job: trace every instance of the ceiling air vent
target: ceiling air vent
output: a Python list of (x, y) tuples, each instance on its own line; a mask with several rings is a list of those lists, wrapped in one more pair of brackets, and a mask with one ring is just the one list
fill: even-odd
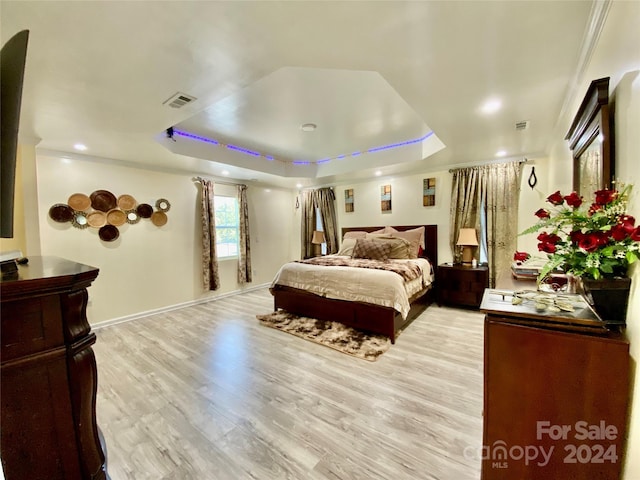
[(519, 131), (525, 130), (529, 128), (529, 121), (518, 121), (520, 122), (516, 122), (515, 127), (516, 130)]
[(178, 92), (163, 102), (163, 105), (167, 105), (173, 108), (180, 108), (190, 103), (197, 98), (180, 92)]

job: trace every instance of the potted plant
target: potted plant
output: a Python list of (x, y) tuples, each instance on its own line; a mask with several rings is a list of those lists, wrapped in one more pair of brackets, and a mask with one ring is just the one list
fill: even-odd
[(631, 186), (625, 186), (621, 191), (604, 189), (595, 192), (595, 201), (585, 209), (583, 198), (575, 192), (563, 196), (558, 190), (545, 199), (552, 207), (540, 209), (534, 213), (538, 219), (537, 223), (520, 234), (524, 235), (540, 231), (538, 249), (548, 255), (548, 261), (540, 272), (538, 282), (542, 281), (553, 272), (561, 271), (570, 276), (578, 277), (581, 281), (585, 295), (603, 320), (624, 322), (631, 280), (627, 274), (628, 266), (640, 258), (640, 226), (636, 227), (634, 218), (627, 213), (627, 204)]

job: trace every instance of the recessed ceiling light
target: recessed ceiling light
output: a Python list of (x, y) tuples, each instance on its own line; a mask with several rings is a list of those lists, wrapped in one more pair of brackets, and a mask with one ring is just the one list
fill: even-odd
[(375, 173), (376, 176), (381, 176), (382, 174), (383, 173), (379, 170), (378, 169)]
[(271, 193), (271, 189), (265, 189), (265, 192), (269, 193), (270, 191)]
[(302, 188), (303, 185), (301, 183), (297, 183), (296, 186), (298, 188)]
[(486, 114), (490, 114), (494, 113), (500, 109), (502, 105), (501, 101), (498, 99), (491, 99), (484, 103), (482, 107), (481, 106), (481, 111)]
[(85, 151), (87, 150), (87, 146), (79, 143), (74, 145), (74, 149), (78, 150), (79, 151)]
[(506, 156), (507, 152), (503, 150), (499, 150), (501, 151), (497, 151), (495, 155), (498, 157), (502, 157)]
[(227, 176), (229, 175), (229, 171), (228, 170), (224, 170), (220, 173), (223, 173), (221, 174)]
[(313, 123), (307, 123), (305, 124), (304, 124), (300, 127), (302, 131), (309, 132), (314, 131), (317, 127), (317, 125)]

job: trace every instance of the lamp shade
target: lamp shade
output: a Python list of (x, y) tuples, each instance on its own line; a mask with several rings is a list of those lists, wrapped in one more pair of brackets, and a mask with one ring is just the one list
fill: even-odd
[(476, 234), (476, 230), (472, 228), (463, 228), (459, 230), (459, 235), (457, 243), (458, 246), (478, 246), (478, 243)]
[(322, 231), (314, 231), (313, 234), (311, 242), (313, 244), (320, 244), (325, 243), (325, 239), (324, 232)]

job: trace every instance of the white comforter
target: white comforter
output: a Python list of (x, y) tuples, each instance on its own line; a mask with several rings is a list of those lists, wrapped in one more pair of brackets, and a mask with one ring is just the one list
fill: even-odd
[(403, 278), (394, 272), (372, 269), (337, 266), (321, 266), (292, 262), (283, 265), (275, 277), (271, 286), (280, 285), (300, 289), (330, 298), (369, 303), (394, 308), (406, 319), (410, 308), (409, 299), (432, 283), (433, 275), (431, 264), (425, 259), (419, 258), (410, 260), (398, 259), (389, 261), (400, 262), (416, 262), (422, 268), (422, 276), (408, 282), (404, 282)]

